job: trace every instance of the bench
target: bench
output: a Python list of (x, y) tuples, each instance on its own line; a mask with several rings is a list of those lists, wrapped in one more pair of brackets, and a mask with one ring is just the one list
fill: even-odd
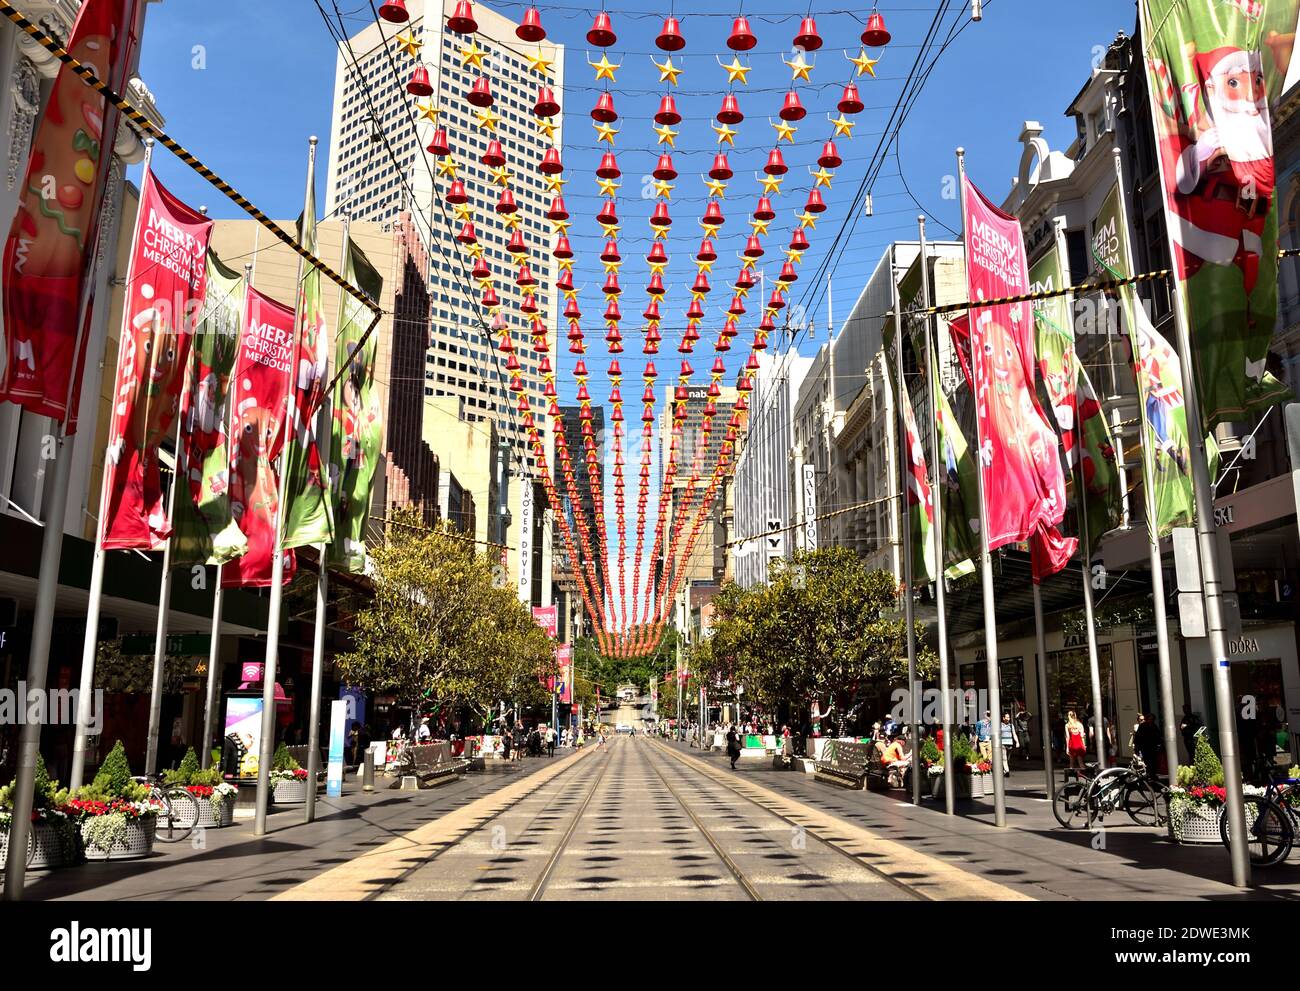
[[(288, 753), (303, 769), (307, 769), (309, 765), (309, 746), (305, 745), (285, 746)], [(325, 774), (328, 766), (328, 750), (325, 746), (320, 749), (320, 761), (318, 765), (318, 776)]]
[(827, 740), (820, 759), (814, 762), (815, 779), (855, 789), (864, 789), (870, 778), (883, 776), (883, 769), (880, 765), (873, 744), (838, 740)]
[(415, 777), (420, 788), (433, 787), (454, 780), (457, 775), (466, 773), (470, 765), (470, 761), (453, 756), (450, 742), (440, 741), (431, 743), (415, 744), (410, 747), (411, 760), (409, 774)]

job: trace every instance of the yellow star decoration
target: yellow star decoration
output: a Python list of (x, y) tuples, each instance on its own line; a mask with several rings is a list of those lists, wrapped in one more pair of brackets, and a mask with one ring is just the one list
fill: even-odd
[(830, 188), (833, 172), (829, 172), (824, 168), (820, 168), (815, 172), (810, 173), (816, 181), (814, 189), (823, 186)]
[(531, 70), (544, 76), (548, 75), (553, 64), (553, 60), (549, 60), (543, 57), (539, 46), (538, 54), (534, 55), (525, 54), (525, 57), (529, 63)]
[(610, 224), (600, 223), (604, 237), (609, 238), (616, 237), (621, 229), (621, 225), (617, 224)]
[(863, 48), (858, 57), (849, 59), (856, 67), (856, 76), (860, 76), (868, 74), (875, 78), (875, 73), (874, 66), (878, 63), (879, 59), (872, 59)]
[(671, 198), (671, 193), (674, 188), (673, 184), (667, 181), (655, 180), (653, 183), (655, 190), (655, 196), (670, 200)]
[(782, 56), (782, 60), (786, 66), (792, 70), (792, 82), (799, 79), (806, 81), (810, 81), (810, 74), (814, 66), (808, 63), (802, 53), (798, 53), (793, 61), (787, 61)]
[(764, 194), (769, 196), (775, 193), (780, 194), (780, 187), (784, 177), (778, 176), (764, 175), (758, 179), (763, 188)]
[(621, 67), (621, 63), (615, 64), (609, 62), (606, 54), (602, 53), (600, 62), (594, 63), (589, 62), (589, 65), (596, 70), (595, 81), (599, 81), (603, 78), (615, 83), (615, 71)]
[[(572, 271), (573, 265), (573, 259), (556, 259), (557, 267), (562, 270)], [(571, 298), (576, 294), (578, 290), (565, 290), (566, 297)]]
[(708, 261), (696, 259), (695, 263), (696, 263), (698, 271), (702, 273), (710, 273), (715, 262), (712, 260), (708, 260)]
[(612, 145), (614, 144), (614, 137), (619, 133), (618, 129), (607, 123), (593, 121), (593, 127), (596, 129), (598, 142), (605, 141)]
[(602, 261), (605, 273), (608, 274), (612, 272), (618, 272), (622, 262), (621, 261)]
[(485, 290), (493, 287), (493, 279), (489, 276), (479, 280), (479, 290)]
[(718, 136), (717, 141), (718, 145), (725, 143), (734, 148), (734, 139), (738, 131), (726, 124), (712, 124), (712, 128)]
[(490, 108), (485, 109), (474, 113), (479, 126), (487, 130), (495, 131), (501, 117)]
[(653, 229), (653, 239), (667, 240), (670, 233), (670, 228), (662, 226), (655, 226)]
[(454, 180), (457, 176), (457, 165), (455, 161), (452, 157), (448, 156), (439, 160), (437, 164), (437, 170), (440, 175), (448, 176)]
[(412, 58), (417, 58), (422, 45), (422, 43), (416, 39), (412, 33), (398, 34), (395, 39), (398, 49), (407, 55)]
[(800, 222), (799, 227), (804, 228), (815, 229), (816, 225), (816, 215), (806, 211), (797, 217)]
[(523, 218), (519, 212), (503, 215), (503, 222), (505, 226), (513, 231), (519, 228)]
[(700, 225), (704, 231), (706, 237), (711, 239), (717, 237), (719, 229), (719, 225), (705, 222), (706, 221), (701, 220)]
[(488, 54), (486, 50), (479, 48), (474, 40), (472, 39), (467, 47), (460, 48), (460, 58), (462, 63), (462, 67), (467, 68), (471, 65), (480, 70), (484, 69), (484, 60)]
[(436, 124), (438, 117), (441, 112), (439, 108), (427, 102), (416, 104), (416, 110), (422, 119)]
[(614, 197), (616, 190), (620, 188), (620, 184), (612, 179), (598, 178), (596, 179), (599, 189), (599, 194), (604, 197)]
[(657, 274), (661, 276), (663, 275), (667, 262), (653, 262), (648, 264), (649, 274), (653, 275)]
[(659, 63), (652, 58), (653, 63), (660, 74), (659, 82), (668, 82), (674, 86), (678, 86), (678, 77), (684, 70), (675, 66), (672, 61), (671, 56), (668, 56), (663, 63)]
[(484, 249), (483, 245), (480, 243), (476, 243), (465, 246), (468, 253), (472, 258), (477, 259), (483, 255)]
[(733, 55), (732, 63), (721, 66), (728, 72), (728, 83), (733, 84), (738, 81), (743, 84), (747, 85), (747, 75), (752, 67), (744, 65), (739, 62), (738, 56)]
[(558, 175), (551, 175), (544, 177), (548, 187), (548, 191), (557, 194), (562, 194), (562, 187), (568, 180), (563, 178)]
[(803, 251), (805, 249), (797, 249), (788, 247), (782, 250), (788, 260), (793, 263), (801, 263)]
[(726, 181), (705, 178), (704, 181), (710, 197), (725, 198)]
[(702, 301), (707, 294), (706, 290), (692, 288), (690, 291), (693, 299), (700, 300)]
[(679, 132), (674, 130), (668, 125), (657, 125), (653, 128), (658, 136), (657, 144), (662, 145), (666, 144), (670, 147), (675, 148), (675, 138)]
[(848, 119), (841, 113), (839, 117), (830, 120), (835, 129), (835, 137), (843, 136), (852, 138), (852, 129), (856, 122)]
[(778, 144), (783, 139), (793, 144), (795, 134), (797, 127), (785, 120), (778, 120), (778, 122), (769, 122), (776, 132)]
[(503, 187), (507, 187), (515, 176), (505, 166), (494, 169), (493, 181)]
[(537, 118), (536, 121), (539, 132), (550, 142), (554, 145), (555, 133), (558, 127), (558, 123), (552, 119), (544, 118)]
[(754, 234), (765, 236), (768, 231), (768, 227), (772, 220), (762, 220), (755, 218), (751, 218), (748, 222), (752, 229)]
[(558, 235), (566, 235), (569, 228), (572, 222), (569, 220), (550, 220), (554, 233)]
[(454, 204), (452, 209), (457, 220), (463, 222), (471, 220), (472, 208), (468, 202), (461, 204)]

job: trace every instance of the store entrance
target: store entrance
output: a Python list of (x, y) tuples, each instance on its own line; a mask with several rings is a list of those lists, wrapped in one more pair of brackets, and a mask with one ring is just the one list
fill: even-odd
[[(1235, 660), (1229, 666), (1239, 750), (1243, 772), (1249, 780), (1260, 782), (1265, 781), (1269, 766), (1290, 767), (1297, 751), (1287, 717), (1281, 662), (1277, 657), (1259, 660)], [(1213, 683), (1213, 666), (1208, 663), (1201, 665), (1202, 690), (1205, 701), (1205, 723), (1217, 753), (1220, 718)]]

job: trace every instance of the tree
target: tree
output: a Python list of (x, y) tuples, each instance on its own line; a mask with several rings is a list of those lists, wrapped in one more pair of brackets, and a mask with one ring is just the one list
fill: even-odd
[(547, 680), (559, 674), (554, 661), (554, 644), (508, 587), (498, 587), (493, 578), (493, 562), (444, 528), (430, 530), (420, 526), (414, 513), (399, 514), (388, 530), (384, 542), (372, 550), (374, 599), (356, 612), (353, 651), (339, 656), (337, 664), (345, 680), (368, 691), (391, 693), (414, 712), (427, 712), (446, 705), (471, 705), (487, 718), (499, 700), (540, 705), (548, 700)]

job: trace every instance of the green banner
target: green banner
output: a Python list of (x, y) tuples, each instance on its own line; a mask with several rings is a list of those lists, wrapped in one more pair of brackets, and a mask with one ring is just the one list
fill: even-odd
[(209, 250), (206, 293), (201, 318), (193, 340), (187, 383), (181, 405), (182, 447), (179, 460), (180, 472), (188, 484), (176, 494), (172, 556), (174, 565), (221, 564), (240, 556), (247, 550), (247, 541), (232, 516), (229, 497), (230, 479), (228, 437), (230, 418), (230, 378), (238, 351), (245, 300), (244, 277), (226, 266)]
[[(932, 395), (936, 400), (936, 426), (941, 457), (934, 468), (943, 521), (945, 573), (950, 579), (973, 572), (980, 553), (980, 506), (975, 463), (958, 420), (943, 389), (939, 374), (939, 363), (936, 359), (932, 364)], [(951, 353), (954, 346), (943, 318), (936, 319), (937, 354)]]
[[(1122, 497), (1113, 441), (1102, 407), (1076, 351), (1070, 298), (1064, 295), (1034, 301), (1037, 356), (1041, 374), (1073, 478), (1081, 542), (1089, 559), (1104, 534), (1122, 523)], [(1030, 268), (1030, 287), (1033, 292), (1053, 292), (1068, 284), (1058, 248), (1055, 244)]]
[[(283, 548), (332, 543), (334, 536), (332, 510), (317, 433), (319, 411), (323, 402), (328, 370), (328, 338), (322, 314), (319, 269), (304, 262), (298, 303), (292, 387), (294, 396), (293, 421), (289, 424), (283, 463), (284, 527), (281, 542)], [(314, 190), (309, 188), (306, 207), (298, 226), (300, 243), (313, 254), (317, 254), (317, 241)]]
[[(372, 312), (352, 296), (345, 294), (336, 346), (336, 369), (345, 370), (334, 390), (330, 466), (335, 512), (335, 535), (329, 550), (329, 561), (348, 572), (362, 573), (367, 559), (365, 538), (374, 478), (381, 454), (382, 426), (379, 397), (374, 387), (377, 334), (373, 334), (359, 349), (361, 338), (372, 319)], [(359, 247), (349, 240), (343, 276), (379, 304), (384, 281)]]
[(1181, 0), (1143, 0), (1138, 9), (1156, 145), (1177, 288), (1184, 296), (1193, 349), (1192, 356), (1206, 434), (1219, 423), (1242, 420), (1290, 397), (1290, 390), (1265, 370), (1277, 315), (1277, 275), (1278, 191), (1275, 181), (1272, 115), (1282, 94), (1291, 59), (1297, 20), (1298, 0), (1226, 0), (1192, 3)]

